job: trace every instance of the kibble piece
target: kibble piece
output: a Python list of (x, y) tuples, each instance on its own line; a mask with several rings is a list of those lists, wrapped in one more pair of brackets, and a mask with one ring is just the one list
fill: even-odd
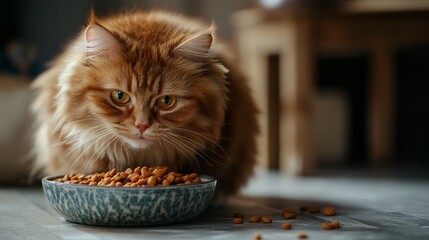
[(306, 239), (308, 237), (306, 233), (298, 233), (297, 236), (299, 239)]
[(137, 174), (135, 174), (131, 179), (130, 178), (131, 182), (135, 183), (136, 182), (139, 180), (140, 176)]
[(191, 181), (192, 180), (190, 176), (188, 175), (184, 175), (182, 178), (182, 179), (184, 182)]
[(100, 181), (100, 177), (99, 179), (98, 175), (94, 175), (91, 177), (91, 181), (93, 182), (97, 182)]
[(234, 218), (244, 218), (244, 214), (237, 212), (234, 213)]
[(182, 178), (180, 177), (176, 177), (174, 181), (175, 185), (176, 184), (184, 183), (182, 181)]
[(242, 224), (243, 222), (243, 218), (235, 217), (233, 219), (233, 223), (236, 224)]
[(114, 168), (109, 172), (109, 176), (111, 177), (113, 176), (117, 173), (117, 169), (115, 168)]
[(120, 175), (121, 180), (122, 179), (126, 179), (128, 175), (126, 172), (121, 172)]
[(164, 179), (162, 182), (162, 185), (165, 186), (169, 186), (170, 185), (168, 181)]
[(117, 182), (116, 181), (115, 186), (119, 187), (123, 186), (123, 183), (119, 182)]
[(156, 169), (152, 172), (153, 176), (160, 177), (162, 177), (167, 171), (167, 169), (165, 168), (159, 168), (157, 169)]
[(321, 228), (325, 230), (329, 230), (336, 229), (340, 228), (340, 224), (338, 220), (337, 222), (335, 219), (335, 221), (323, 223), (321, 224)]
[(147, 170), (142, 170), (142, 174), (141, 175), (146, 178), (150, 177), (152, 175), (151, 172), (150, 172)]
[(334, 229), (333, 225), (329, 222), (326, 222), (321, 224), (321, 229), (326, 230), (330, 230)]
[(339, 221), (335, 220), (331, 222), (331, 225), (336, 229), (340, 228), (340, 224)]
[(250, 217), (249, 217), (248, 221), (252, 223), (259, 222), (261, 221), (261, 216), (252, 216)]
[(261, 219), (263, 223), (269, 224), (267, 223), (272, 223), (272, 218), (267, 216), (263, 216)]
[(174, 183), (175, 178), (173, 174), (168, 174), (166, 178), (166, 179), (170, 184)]
[(287, 219), (291, 219), (296, 218), (296, 213), (293, 212), (289, 210), (284, 210), (282, 213), (283, 218)]
[(332, 216), (336, 215), (336, 209), (333, 207), (325, 207), (323, 210), (323, 214), (326, 216)]
[(287, 230), (293, 229), (292, 228), (292, 224), (290, 223), (284, 223), (281, 225), (282, 229)]
[(254, 240), (262, 240), (262, 238), (261, 234), (257, 233), (255, 233), (254, 238)]
[(125, 173), (129, 174), (128, 175), (133, 173), (134, 172), (133, 169), (129, 168), (128, 167), (125, 171)]
[(156, 186), (157, 184), (157, 180), (155, 176), (150, 176), (147, 181), (147, 186)]
[(145, 179), (141, 179), (135, 183), (140, 186), (145, 185), (147, 184), (147, 180)]
[(313, 207), (308, 207), (308, 212), (311, 213), (319, 213), (320, 212), (320, 208), (319, 207), (311, 206)]
[(195, 177), (192, 181), (193, 183), (197, 183), (201, 182), (201, 179), (199, 177)]
[(88, 179), (82, 181), (78, 184), (84, 184), (88, 185), (91, 181)]
[(139, 166), (134, 169), (134, 173), (140, 174), (141, 172), (141, 166)]

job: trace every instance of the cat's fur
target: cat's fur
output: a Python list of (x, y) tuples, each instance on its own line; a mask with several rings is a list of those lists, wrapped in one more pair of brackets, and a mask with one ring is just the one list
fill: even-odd
[[(37, 131), (34, 138), (36, 158), (36, 167), (42, 175), (55, 175), (73, 172), (89, 172), (102, 171), (115, 167), (119, 170), (140, 165), (165, 165), (174, 171), (206, 173), (218, 179), (218, 191), (228, 194), (235, 193), (249, 178), (255, 162), (255, 135), (259, 132), (255, 116), (257, 111), (245, 78), (236, 67), (222, 42), (214, 38), (215, 28), (198, 21), (163, 12), (143, 12), (139, 11), (100, 19), (91, 15), (88, 25), (49, 69), (39, 76), (33, 85), (39, 93), (32, 109), (37, 117)], [(155, 100), (164, 95), (177, 96), (177, 103), (171, 110), (161, 110)], [(130, 95), (131, 103), (124, 105), (116, 105), (110, 95), (112, 90), (120, 90)], [(142, 126), (143, 135), (137, 126)]]

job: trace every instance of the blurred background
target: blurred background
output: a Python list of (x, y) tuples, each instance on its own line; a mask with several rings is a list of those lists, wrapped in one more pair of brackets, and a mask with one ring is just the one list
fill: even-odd
[(135, 9), (164, 9), (200, 18), (208, 22), (215, 21), (219, 36), (230, 43), (237, 56), (237, 62), (248, 77), (261, 111), (260, 117), (262, 133), (259, 139), (260, 153), (257, 160), (262, 168), (281, 171), (293, 175), (328, 174), (332, 172), (367, 172), (378, 174), (411, 177), (429, 177), (429, 171), (429, 38), (429, 0), (273, 0), (171, 0), (101, 0), (97, 1), (55, 0), (0, 1), (0, 153), (0, 167), (9, 166), (25, 156), (28, 151), (32, 120), (27, 111), (32, 98), (27, 86), (85, 25), (91, 6), (98, 17)]

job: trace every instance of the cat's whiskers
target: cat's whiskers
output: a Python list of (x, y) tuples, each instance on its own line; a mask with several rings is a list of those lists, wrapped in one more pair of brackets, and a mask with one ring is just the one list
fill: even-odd
[[(87, 146), (86, 147), (79, 155), (79, 156), (75, 158), (72, 165), (71, 166), (71, 170), (72, 168), (73, 170), (77, 163), (83, 159), (82, 156), (88, 151), (93, 148), (93, 146), (97, 144), (100, 141), (93, 141), (92, 143)], [(108, 130), (110, 129), (105, 129), (96, 135), (98, 136), (91, 139), (97, 138), (102, 139), (109, 135), (112, 135), (111, 131)], [(77, 147), (75, 147), (73, 151), (75, 151), (80, 148), (86, 145), (87, 142), (83, 143), (79, 142)], [(71, 152), (68, 153), (71, 154)]]
[[(198, 144), (194, 144), (188, 140), (187, 142), (186, 140), (188, 139), (183, 139), (184, 136), (179, 135), (175, 135), (172, 133), (168, 133), (169, 137), (177, 139), (177, 141), (179, 141), (181, 145), (183, 145), (187, 146), (186, 142), (187, 143), (195, 145), (199, 145), (200, 144), (196, 142), (194, 142)], [(212, 160), (214, 160), (203, 151), (194, 150), (192, 151), (196, 154), (203, 160), (212, 167), (214, 166), (206, 159), (206, 157)], [(202, 169), (201, 168), (198, 161), (194, 155), (194, 159), (195, 161), (198, 165), (200, 169)], [(184, 140), (185, 142), (186, 143), (182, 143)], [(180, 141), (181, 140), (183, 141)]]
[[(60, 138), (65, 140), (55, 142), (55, 143), (48, 145), (51, 147), (58, 147), (66, 144), (70, 144), (70, 145), (74, 143), (74, 141), (70, 140), (74, 137), (61, 137)], [(81, 133), (85, 132), (89, 132), (99, 128), (103, 128), (103, 126), (93, 126), (95, 127), (87, 128), (81, 131)]]
[(163, 139), (161, 135), (160, 138), (156, 138), (156, 140), (160, 146), (164, 149), (166, 149), (168, 153), (166, 154), (168, 154), (167, 159), (168, 157), (168, 160), (174, 159), (174, 149), (170, 144), (168, 141)]
[[(81, 119), (68, 122), (60, 126), (62, 127), (57, 126), (57, 129), (59, 129), (60, 135), (59, 137), (60, 139), (65, 138), (67, 139), (67, 137), (64, 137), (63, 134), (65, 133), (65, 129), (69, 129), (70, 127), (68, 126), (74, 126), (78, 123), (85, 122), (97, 122), (101, 120), (94, 118), (83, 118), (85, 119)], [(68, 135), (70, 134), (69, 130), (68, 133), (65, 134)]]
[[(112, 134), (107, 140), (102, 143), (104, 144), (100, 144), (100, 146), (96, 149), (95, 150), (92, 156), (86, 161), (88, 161), (86, 167), (85, 165), (85, 170), (93, 160), (94, 157), (97, 153), (97, 155), (94, 161), (100, 159), (100, 158), (108, 146), (118, 139), (118, 137)], [(102, 147), (103, 147), (100, 152), (99, 149)]]
[[(184, 144), (174, 135), (167, 132), (165, 132), (166, 134), (162, 136), (169, 137), (169, 140), (174, 142), (176, 144), (171, 146), (176, 146), (179, 151), (181, 149), (190, 155), (185, 155), (187, 159), (191, 162), (192, 162), (191, 160), (194, 160), (197, 164), (199, 169), (201, 170), (201, 166), (199, 164), (197, 158), (196, 160), (196, 155), (197, 155), (204, 159), (204, 157), (197, 151)], [(192, 159), (190, 158), (191, 155), (194, 158)], [(168, 141), (165, 142), (169, 143)]]
[[(221, 150), (225, 155), (225, 156), (220, 155), (219, 153), (215, 152), (212, 150), (210, 150), (216, 154), (214, 155), (216, 155), (221, 158), (226, 157), (228, 161), (232, 161), (231, 160), (228, 153), (227, 153), (225, 149), (213, 140), (206, 136), (202, 134), (188, 129), (175, 127), (170, 129), (184, 132), (191, 134), (195, 135), (193, 136), (201, 137), (206, 140), (213, 144), (213, 145)], [(206, 146), (201, 146), (204, 147)], [(180, 136), (182, 136), (181, 134)], [(196, 141), (195, 143), (197, 143)]]
[[(67, 155), (65, 156), (68, 156), (75, 151), (85, 146), (86, 146), (87, 143), (92, 142), (79, 156), (79, 157), (83, 154), (95, 144), (98, 142), (93, 140), (97, 139), (102, 138), (106, 136), (111, 133), (109, 130), (102, 126), (95, 128), (96, 129), (102, 129), (94, 134), (92, 133), (94, 129), (93, 129), (90, 129), (83, 131), (75, 136), (68, 139), (68, 143), (75, 146), (73, 147), (75, 148), (70, 149)], [(85, 139), (85, 141), (82, 141), (82, 139), (77, 137), (83, 134), (90, 135), (90, 137)]]
[(113, 166), (118, 166), (121, 170), (122, 169), (126, 166), (130, 165), (129, 162), (131, 160), (129, 151), (125, 151), (124, 148), (124, 141), (118, 138), (119, 139), (118, 141), (120, 144), (120, 148), (124, 154), (126, 158), (125, 160), (119, 162), (121, 166), (119, 167), (118, 162), (118, 158), (110, 159), (109, 163), (112, 163), (113, 160)]
[[(76, 145), (71, 151), (73, 151), (80, 147), (79, 145), (83, 145), (91, 141), (96, 138), (97, 138), (97, 135), (92, 134), (92, 132), (98, 132), (97, 129), (102, 129), (105, 127), (101, 126), (96, 126), (82, 130), (78, 132), (74, 132), (75, 135), (73, 135), (69, 137), (64, 137), (64, 140), (56, 143), (51, 145), (54, 146), (61, 146), (66, 144), (69, 145)], [(79, 137), (75, 137), (83, 134), (86, 134), (92, 136), (89, 138), (84, 140), (86, 141), (84, 142), (83, 143), (81, 139), (76, 139)]]
[[(176, 139), (183, 145), (187, 146), (187, 144), (192, 145), (199, 147), (201, 151), (197, 150), (193, 151), (203, 160), (213, 168), (213, 164), (210, 162), (213, 162), (222, 166), (226, 166), (226, 164), (219, 161), (218, 161), (204, 151), (202, 151), (203, 149), (211, 152), (217, 155), (223, 157), (210, 148), (206, 148), (206, 146), (199, 142), (193, 139), (182, 135), (178, 135), (172, 132), (168, 131), (167, 132), (168, 136), (172, 138), (174, 137)], [(199, 161), (195, 159), (198, 164), (199, 166)], [(185, 144), (183, 143), (181, 142), (185, 142)]]

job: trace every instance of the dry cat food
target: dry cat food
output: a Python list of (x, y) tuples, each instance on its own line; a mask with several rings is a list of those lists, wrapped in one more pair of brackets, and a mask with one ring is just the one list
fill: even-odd
[(236, 217), (234, 218), (233, 219), (233, 223), (236, 224), (242, 224), (243, 222), (243, 218)]
[(321, 228), (325, 230), (329, 230), (336, 229), (340, 228), (340, 224), (339, 221), (333, 221), (329, 222), (326, 222), (321, 224)]
[(253, 239), (256, 240), (262, 240), (262, 238), (261, 234), (257, 233), (256, 232)]
[(299, 239), (306, 239), (308, 237), (306, 233), (298, 233), (297, 236)]
[(287, 230), (293, 229), (292, 228), (292, 224), (290, 223), (284, 223), (281, 225), (282, 229)]
[(272, 218), (267, 216), (263, 216), (261, 219), (262, 222), (268, 224), (268, 223), (272, 223)]
[(284, 210), (282, 213), (283, 218), (287, 219), (291, 219), (296, 218), (296, 213), (293, 212), (289, 210)]
[(336, 215), (336, 209), (333, 207), (325, 207), (323, 210), (323, 214), (326, 216), (332, 216)]
[(180, 173), (172, 172), (171, 173), (167, 167), (155, 167), (139, 166), (134, 169), (129, 168), (122, 172), (118, 172), (115, 167), (111, 171), (89, 174), (78, 174), (74, 173), (66, 175), (64, 177), (55, 179), (54, 181), (75, 184), (83, 184), (93, 186), (112, 186), (135, 187), (158, 186), (181, 185), (201, 182), (199, 175), (197, 173), (193, 173), (184, 175)]
[(252, 216), (250, 217), (249, 217), (248, 221), (252, 223), (261, 222), (262, 218), (261, 216)]

